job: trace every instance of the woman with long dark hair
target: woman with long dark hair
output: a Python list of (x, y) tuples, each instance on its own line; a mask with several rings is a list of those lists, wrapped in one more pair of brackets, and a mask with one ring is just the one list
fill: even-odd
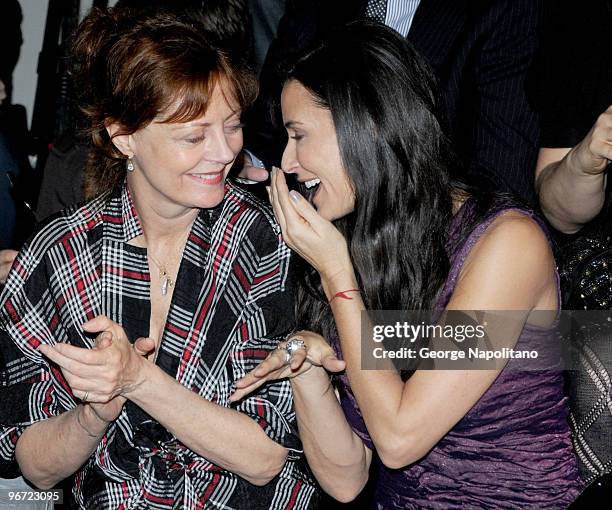
[[(548, 239), (534, 213), (507, 197), (474, 189), (451, 179), (453, 154), (436, 118), (435, 84), (431, 71), (409, 43), (393, 31), (370, 22), (348, 25), (296, 63), (285, 84), (281, 103), (289, 140), (283, 156), (283, 169), (308, 188), (309, 200), (288, 189), (283, 172), (276, 170), (272, 175), (271, 201), (287, 242), (310, 265), (299, 293), (299, 327), (304, 329), (238, 384), (234, 400), (274, 378), (291, 377), (300, 432), (311, 468), (325, 491), (341, 501), (353, 500), (365, 484), (374, 451), (381, 462), (375, 500), (379, 508), (565, 508), (578, 493), (579, 479), (569, 436), (561, 370), (523, 371), (517, 359), (491, 370), (416, 370), (410, 377), (395, 370), (362, 370), (361, 318), (363, 310), (513, 310), (506, 328), (498, 333), (510, 348), (525, 349), (544, 341), (553, 329), (559, 305), (558, 278)], [(327, 371), (338, 372), (345, 368), (340, 381), (341, 404), (337, 402)], [(336, 359), (332, 347), (344, 358)]]

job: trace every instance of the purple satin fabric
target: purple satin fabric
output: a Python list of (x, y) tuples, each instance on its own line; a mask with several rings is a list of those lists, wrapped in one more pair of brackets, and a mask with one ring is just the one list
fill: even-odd
[[(560, 370), (534, 371), (520, 371), (515, 364), (522, 360), (511, 360), (494, 382), (474, 406), (424, 458), (402, 470), (390, 470), (380, 463), (374, 506), (378, 509), (564, 509), (579, 495), (581, 484), (568, 426), (566, 398), (563, 393), (563, 376)], [(481, 235), (502, 210), (490, 215), (474, 229), (451, 255), (451, 267), (448, 279), (440, 295), (437, 308), (444, 308), (449, 300), (465, 258)], [(369, 448), (375, 450), (345, 374), (340, 378), (342, 407), (351, 426)], [(514, 349), (536, 348), (550, 334), (550, 330), (525, 326)], [(471, 210), (472, 204), (468, 200), (451, 225), (451, 244), (458, 232), (461, 218)], [(338, 339), (333, 338), (332, 343), (340, 356)]]

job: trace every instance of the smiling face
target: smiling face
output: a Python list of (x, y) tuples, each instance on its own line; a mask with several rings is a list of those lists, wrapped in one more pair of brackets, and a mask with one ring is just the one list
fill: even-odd
[(296, 174), (298, 180), (309, 186), (318, 182), (311, 201), (321, 216), (330, 221), (343, 217), (354, 210), (355, 200), (353, 189), (342, 163), (332, 116), (329, 110), (318, 105), (310, 92), (297, 81), (293, 80), (284, 85), (281, 102), (284, 123), (288, 133), (289, 139), (282, 158), (282, 171)]
[(215, 207), (224, 197), (225, 178), (242, 147), (243, 139), (239, 110), (228, 103), (232, 96), (217, 85), (213, 91), (205, 114), (200, 118), (187, 122), (163, 123), (163, 117), (130, 135), (122, 135), (115, 138), (115, 143), (124, 154), (133, 158), (135, 171), (128, 174), (128, 183), (140, 201), (145, 201), (160, 211), (170, 214), (179, 214), (186, 209)]

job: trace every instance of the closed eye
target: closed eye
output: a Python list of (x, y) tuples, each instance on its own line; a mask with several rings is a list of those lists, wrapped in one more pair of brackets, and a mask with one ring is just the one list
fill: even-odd
[(204, 136), (200, 136), (198, 137), (190, 138), (186, 139), (187, 142), (191, 144), (197, 144), (203, 141), (205, 138)]
[(228, 132), (231, 133), (237, 132), (241, 130), (245, 127), (245, 124), (244, 123), (235, 124), (235, 125), (228, 126), (224, 129)]

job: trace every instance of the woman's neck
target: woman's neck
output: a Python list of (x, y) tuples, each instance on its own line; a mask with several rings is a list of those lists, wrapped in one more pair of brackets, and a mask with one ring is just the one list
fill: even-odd
[(148, 249), (154, 252), (172, 250), (181, 250), (196, 218), (200, 209), (183, 207), (173, 204), (166, 204), (161, 201), (154, 201), (141, 196), (136, 190), (131, 190), (133, 202), (144, 234), (134, 239), (134, 244)]

